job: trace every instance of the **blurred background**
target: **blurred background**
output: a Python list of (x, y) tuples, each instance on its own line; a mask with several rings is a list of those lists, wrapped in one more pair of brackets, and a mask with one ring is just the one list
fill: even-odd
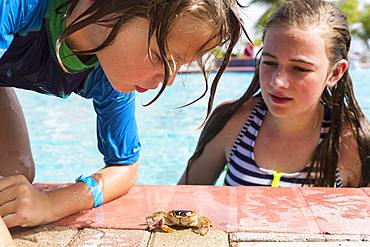
[[(104, 166), (101, 154), (97, 151), (96, 136), (96, 116), (90, 100), (86, 100), (76, 95), (72, 95), (67, 100), (22, 90), (16, 90), (22, 105), (29, 131), (33, 154), (36, 165), (36, 182), (73, 182), (80, 174), (89, 175)], [(173, 86), (165, 90), (164, 94), (153, 104), (147, 107), (142, 106), (147, 103), (156, 95), (156, 91), (137, 95), (137, 115), (140, 137), (143, 146), (140, 161), (139, 184), (176, 184), (186, 166), (188, 159), (194, 150), (200, 131), (199, 127), (202, 123), (205, 117), (208, 95), (198, 102), (190, 106), (178, 109), (181, 106), (199, 97), (205, 88), (202, 75), (197, 70), (191, 66), (185, 68), (177, 77)], [(235, 49), (230, 66), (222, 78), (216, 95), (215, 106), (224, 100), (235, 99), (241, 95), (248, 86), (253, 75), (254, 67), (254, 56), (261, 43), (260, 39), (263, 25), (270, 13), (276, 9), (282, 1), (251, 0), (242, 2), (246, 7), (242, 10), (241, 14), (250, 37), (253, 42), (253, 47), (247, 42), (247, 38), (243, 37)], [(370, 89), (369, 85), (370, 65), (370, 0), (340, 0), (336, 1), (349, 17), (354, 38), (351, 49), (350, 60), (351, 64), (350, 69), (356, 95), (366, 115), (370, 118)], [(220, 177), (218, 184), (223, 183)], [(209, 66), (217, 66), (217, 62)], [(211, 73), (211, 80), (215, 73)]]

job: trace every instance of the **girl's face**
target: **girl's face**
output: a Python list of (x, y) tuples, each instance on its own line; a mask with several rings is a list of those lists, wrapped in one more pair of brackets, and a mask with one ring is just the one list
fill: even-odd
[(330, 67), (325, 41), (325, 39), (321, 37), (318, 29), (307, 29), (291, 28), (284, 26), (274, 26), (267, 30), (264, 41), (264, 45), (259, 72), (260, 76), (260, 84), (263, 98), (271, 113), (277, 117), (281, 117), (294, 116), (307, 113), (316, 109), (323, 91), (326, 86), (334, 86), (338, 79), (334, 76)]
[[(164, 79), (164, 68), (161, 62), (159, 49), (155, 38), (152, 38), (149, 49), (151, 53), (152, 61), (148, 54), (148, 44), (147, 39), (149, 23), (146, 19), (139, 18), (131, 21), (123, 26), (111, 45), (98, 52), (96, 54), (103, 69), (112, 86), (117, 90), (125, 93), (133, 91), (144, 92), (150, 89), (155, 89)], [(205, 24), (196, 21), (189, 18), (183, 17), (176, 22), (168, 37), (169, 59), (173, 73), (167, 85), (172, 85), (176, 73), (182, 65), (187, 64), (197, 59), (203, 51), (206, 51), (217, 45), (216, 39), (202, 48), (212, 34), (212, 28)], [(97, 38), (96, 45), (103, 40), (101, 38)]]

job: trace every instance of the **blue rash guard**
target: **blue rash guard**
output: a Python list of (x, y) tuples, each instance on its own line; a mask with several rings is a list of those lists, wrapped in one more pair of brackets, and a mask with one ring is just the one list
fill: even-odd
[[(135, 113), (135, 93), (121, 93), (112, 88), (96, 58), (89, 64), (83, 64), (76, 55), (62, 58), (63, 65), (74, 73), (67, 73), (63, 71), (56, 58), (55, 51), (55, 31), (53, 27), (62, 13), (58, 13), (54, 7), (65, 0), (0, 0), (0, 86), (7, 87), (15, 87), (57, 96), (63, 98), (75, 93), (85, 98), (92, 99), (97, 116), (97, 130), (98, 148), (104, 157), (104, 161), (107, 165), (124, 164), (134, 164), (138, 159), (141, 146), (139, 141)], [(69, 51), (68, 47), (63, 43), (63, 49)], [(75, 60), (71, 63), (64, 60)]]

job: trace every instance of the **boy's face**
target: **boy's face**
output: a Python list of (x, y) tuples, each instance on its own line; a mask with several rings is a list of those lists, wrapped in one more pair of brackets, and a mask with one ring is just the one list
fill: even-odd
[[(152, 38), (149, 49), (152, 59), (148, 56), (148, 44), (147, 40), (149, 25), (148, 20), (141, 18), (137, 18), (123, 25), (112, 44), (100, 51), (96, 54), (103, 69), (109, 81), (116, 90), (127, 93), (133, 91), (144, 92), (150, 89), (155, 89), (164, 79), (164, 68), (161, 62), (159, 49), (155, 37)], [(189, 18), (183, 17), (176, 22), (168, 37), (168, 45), (169, 51), (168, 58), (173, 72), (169, 80), (167, 86), (173, 83), (176, 73), (182, 65), (187, 64), (197, 59), (201, 55), (199, 51), (206, 51), (217, 45), (218, 41), (215, 40), (203, 47), (206, 43), (211, 35), (213, 30), (208, 25), (196, 21)]]

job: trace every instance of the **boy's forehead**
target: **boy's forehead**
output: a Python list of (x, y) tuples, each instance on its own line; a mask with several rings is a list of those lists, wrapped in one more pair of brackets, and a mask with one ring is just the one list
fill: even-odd
[(177, 18), (177, 19), (168, 36), (168, 45), (169, 51), (176, 61), (180, 61), (183, 63), (188, 63), (199, 57), (216, 46), (220, 43), (219, 39), (214, 38), (218, 31), (215, 27), (211, 25), (209, 21), (201, 20), (201, 19), (184, 16)]

